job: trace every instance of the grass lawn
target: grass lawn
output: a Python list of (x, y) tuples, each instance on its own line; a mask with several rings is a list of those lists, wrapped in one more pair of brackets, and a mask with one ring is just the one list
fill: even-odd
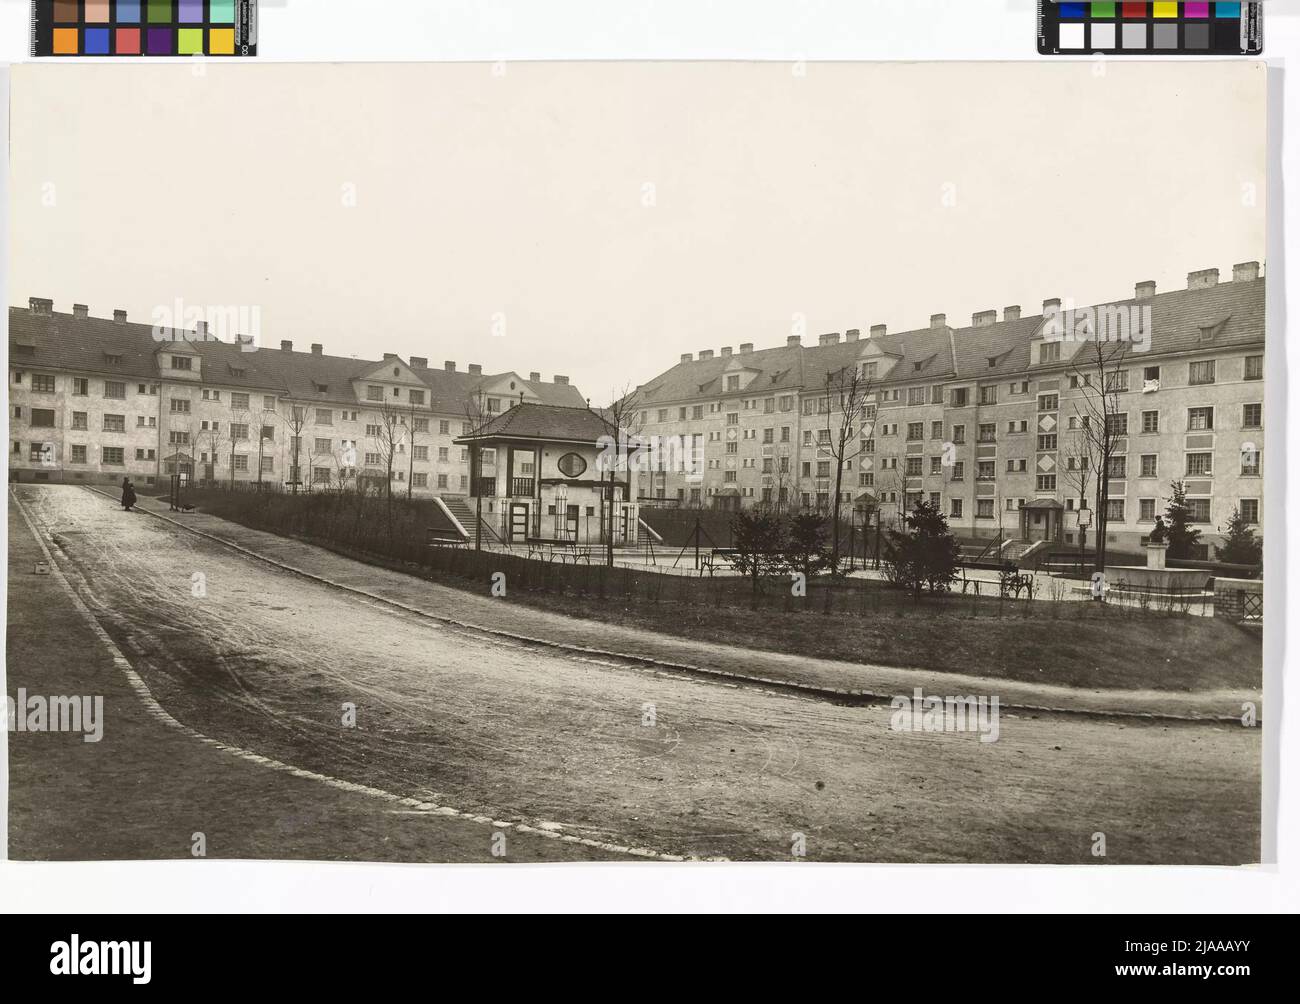
[[(613, 569), (603, 598), (596, 586), (601, 568), (549, 569), (517, 559), (461, 553), (423, 556), (429, 561), (464, 565), (466, 573), (405, 561), (308, 532), (288, 534), (357, 559), (482, 594), (486, 576), (476, 565), (498, 567), (504, 559), (515, 563), (507, 601), (569, 616), (688, 638), (868, 664), (915, 668), (1086, 688), (1189, 690), (1262, 687), (1262, 638), (1260, 632), (1215, 618), (1072, 600), (1008, 600), (952, 594), (915, 599), (883, 582), (856, 579), (831, 591), (831, 613), (824, 613), (825, 588), (814, 583), (807, 601), (792, 598), (781, 584), (769, 584), (755, 612), (748, 581), (733, 576), (706, 579)], [(256, 529), (282, 533), (286, 512), (301, 513), (328, 500), (204, 490), (194, 498), (203, 511)], [(397, 539), (423, 540), (418, 517), (403, 517)], [(317, 527), (335, 526), (322, 518)]]

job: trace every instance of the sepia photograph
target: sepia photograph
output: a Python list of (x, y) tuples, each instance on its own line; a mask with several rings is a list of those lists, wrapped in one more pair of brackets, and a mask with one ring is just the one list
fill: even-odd
[(1257, 866), (1264, 859), (1264, 588), (1279, 511), (1266, 514), (1267, 93), (1265, 65), (1238, 61), (229, 63), (201, 60), (13, 66), (9, 106), (7, 718), (9, 858), (22, 862), (208, 860), (510, 864), (618, 862)]

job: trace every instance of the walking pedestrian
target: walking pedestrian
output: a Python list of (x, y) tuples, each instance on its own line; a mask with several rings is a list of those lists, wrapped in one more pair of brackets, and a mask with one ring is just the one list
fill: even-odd
[(127, 512), (131, 511), (136, 502), (136, 494), (133, 486), (128, 478), (123, 478), (121, 503)]

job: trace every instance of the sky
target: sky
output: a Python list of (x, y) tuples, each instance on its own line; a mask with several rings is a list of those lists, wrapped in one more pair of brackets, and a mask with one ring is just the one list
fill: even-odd
[(567, 375), (595, 405), (649, 380), (687, 353), (750, 342), (759, 348), (882, 323), (894, 332), (926, 326), (935, 312), (962, 326), (975, 311), (1019, 303), (1029, 315), (1054, 296), (1085, 304), (1130, 296), (1136, 281), (1181, 288), (1188, 272), (1264, 258), (1265, 71), (1252, 61), (1164, 63), (1083, 60), (1054, 63), (661, 63), (20, 65), (12, 69), (9, 302), (49, 296), (61, 312), (84, 302), (97, 317), (124, 307), (133, 321), (168, 318), (192, 309), (244, 317), (263, 345), (322, 343), (328, 353), (378, 359), (385, 351), (501, 371)]

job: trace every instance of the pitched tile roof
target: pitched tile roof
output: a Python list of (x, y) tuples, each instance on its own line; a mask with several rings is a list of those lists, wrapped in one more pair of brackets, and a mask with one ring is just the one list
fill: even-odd
[(457, 443), (488, 439), (516, 438), (594, 444), (603, 436), (613, 436), (615, 427), (598, 413), (585, 407), (581, 408), (525, 403), (516, 405), (492, 419), (473, 434), (456, 440)]
[[(858, 362), (869, 345), (900, 360), (879, 383), (888, 386), (914, 380), (999, 378), (1029, 371), (1031, 342), (1045, 321), (1041, 314), (977, 326), (929, 328), (819, 346), (786, 346), (681, 363), (649, 380), (637, 391), (636, 402), (642, 406), (727, 395), (723, 374), (740, 366), (758, 373), (738, 394), (752, 396), (815, 389), (823, 384), (826, 374)], [(1217, 346), (1243, 345), (1264, 341), (1265, 278), (1256, 278), (1194, 289), (1180, 289), (1158, 294), (1144, 300), (1129, 298), (1091, 306), (1150, 306), (1152, 334), (1149, 352), (1133, 360)], [(1213, 329), (1212, 341), (1201, 340), (1201, 327)]]
[[(167, 341), (183, 341), (202, 356), (204, 382), (271, 391), (299, 400), (347, 404), (358, 403), (351, 384), (382, 361), (272, 348), (242, 346), (212, 338), (198, 340), (193, 332), (162, 328), (157, 341), (151, 325), (58, 313), (36, 313), (26, 308), (9, 308), (9, 356), (15, 364), (106, 374), (112, 373), (143, 380), (158, 380), (160, 375), (155, 354)], [(509, 374), (477, 374), (418, 368), (411, 371), (430, 388), (430, 402), (435, 412), (460, 415), (473, 391)], [(518, 379), (543, 403), (584, 408), (586, 401), (574, 385)]]

